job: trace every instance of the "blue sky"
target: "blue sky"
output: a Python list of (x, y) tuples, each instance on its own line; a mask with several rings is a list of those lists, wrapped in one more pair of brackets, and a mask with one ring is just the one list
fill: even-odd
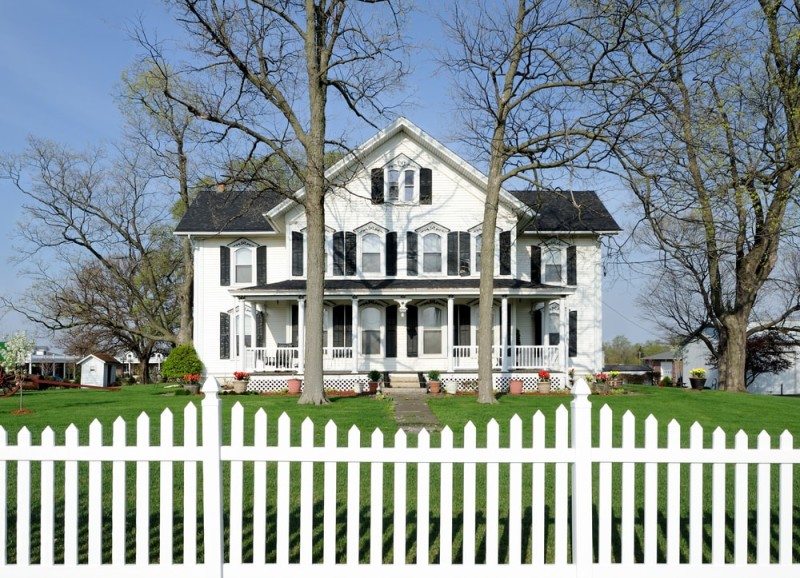
[[(160, 0), (23, 0), (4, 2), (0, 25), (0, 154), (22, 151), (29, 135), (46, 138), (78, 148), (117, 140), (122, 121), (112, 96), (122, 71), (134, 61), (140, 49), (129, 39), (128, 30), (140, 16), (150, 30), (157, 30), (160, 37), (175, 37), (176, 27)], [(432, 14), (416, 15), (413, 29), (418, 31), (423, 48), (414, 58), (415, 72), (408, 82), (413, 94), (412, 104), (402, 110), (402, 114), (458, 153), (459, 149), (450, 134), (453, 116), (446, 82), (436, 70), (429, 39), (442, 37)], [(653, 338), (652, 326), (639, 317), (633, 303), (643, 280), (622, 269), (605, 279), (604, 286), (604, 340), (624, 333), (634, 342)], [(16, 224), (22, 217), (20, 193), (8, 182), (0, 180), (0, 272), (0, 291), (4, 296), (23, 293), (27, 285), (18, 268), (8, 262), (12, 255)], [(616, 212), (628, 197), (621, 186), (589, 183), (588, 187), (597, 189), (605, 203)], [(18, 330), (37, 331), (35, 327), (12, 313), (0, 319), (0, 337)]]

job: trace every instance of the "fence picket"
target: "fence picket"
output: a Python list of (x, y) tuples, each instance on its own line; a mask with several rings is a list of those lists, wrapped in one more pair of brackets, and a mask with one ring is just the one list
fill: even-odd
[[(276, 525), (277, 537), (276, 559), (279, 565), (287, 565), (289, 560), (289, 541), (290, 531), (289, 520), (291, 497), (290, 462), (280, 461), (277, 465), (277, 501), (276, 505), (277, 515)], [(282, 453), (288, 453), (290, 445), (290, 417), (284, 412), (278, 419), (278, 438), (277, 447), (285, 451)]]
[[(100, 565), (102, 561), (102, 547), (104, 540), (102, 529), (102, 461), (94, 460), (89, 463), (89, 488), (88, 499), (89, 503), (88, 522), (88, 564), (93, 565)], [(99, 420), (95, 419), (89, 426), (89, 446), (97, 451), (103, 444), (102, 434), (103, 428)]]
[[(197, 461), (185, 461), (183, 471), (184, 512), (183, 517), (183, 541), (184, 563), (193, 565), (197, 563), (197, 520), (198, 504)], [(197, 407), (192, 403), (188, 403), (184, 409), (184, 423), (183, 442), (184, 450), (190, 451), (197, 446)]]
[[(356, 565), (359, 561), (360, 515), (360, 461), (349, 461), (347, 467), (347, 509), (346, 522), (347, 526), (346, 535), (346, 560), (348, 565)], [(355, 452), (361, 446), (360, 437), (360, 431), (354, 424), (348, 432), (348, 452)]]
[[(266, 523), (267, 509), (267, 481), (266, 462), (262, 460), (256, 460), (253, 466), (253, 562), (254, 566), (265, 564)], [(258, 453), (263, 453), (267, 446), (267, 415), (263, 408), (259, 408), (255, 415), (254, 422), (254, 447)]]
[[(150, 465), (149, 461), (139, 460), (136, 465), (136, 558), (136, 565), (149, 565), (149, 528), (150, 476)], [(150, 420), (146, 413), (142, 413), (137, 420), (137, 427), (136, 446), (140, 449), (150, 447)]]
[[(598, 467), (598, 561), (602, 564), (611, 564), (612, 540), (611, 524), (612, 518), (612, 466), (611, 462), (601, 462)], [(612, 445), (612, 426), (613, 412), (607, 404), (601, 408), (599, 415), (599, 432), (598, 449), (610, 449)]]
[[(371, 467), (370, 478), (371, 482), (370, 497), (370, 564), (374, 565), (383, 561), (382, 549), (383, 545), (383, 502), (384, 480), (384, 464), (380, 462), (372, 462)], [(371, 434), (371, 449), (381, 451), (384, 447), (384, 439), (383, 434), (378, 428)]]
[[(500, 486), (499, 481), (499, 463), (486, 463), (486, 510), (485, 539), (486, 547), (485, 564), (496, 565), (498, 560), (499, 501)], [(497, 451), (499, 447), (499, 425), (493, 417), (487, 425), (487, 440), (486, 445), (487, 449)]]
[[(112, 565), (121, 566), (125, 564), (126, 554), (126, 464), (123, 458), (113, 461), (112, 471)], [(112, 444), (115, 455), (121, 458), (125, 455), (126, 439), (126, 422), (119, 416), (114, 422)]]
[[(393, 542), (393, 566), (401, 566), (406, 564), (407, 553), (406, 536), (406, 519), (407, 501), (406, 497), (407, 485), (407, 463), (399, 462), (394, 465), (394, 493)], [(402, 450), (407, 449), (407, 434), (400, 428), (395, 435), (395, 448)]]
[[(323, 564), (333, 565), (336, 561), (335, 557), (336, 551), (336, 523), (337, 487), (338, 483), (337, 476), (337, 461), (325, 462), (324, 471), (323, 541)], [(325, 447), (327, 455), (334, 455), (338, 444), (337, 439), (338, 433), (336, 424), (331, 420), (327, 424), (325, 428)]]
[[(545, 547), (546, 543), (545, 532), (545, 465), (543, 461), (535, 461), (532, 466), (531, 527), (531, 550), (532, 564), (539, 566), (545, 564)], [(545, 448), (545, 417), (541, 410), (537, 410), (532, 419), (532, 448), (534, 457)]]
[[(658, 487), (658, 463), (650, 462), (644, 465), (644, 560), (645, 564), (655, 564), (657, 559)], [(657, 452), (658, 448), (658, 422), (654, 416), (650, 415), (645, 421), (645, 435), (644, 448), (650, 451)]]
[[(41, 464), (40, 499), (40, 519), (41, 523), (40, 538), (40, 565), (45, 566), (52, 566), (54, 562), (54, 534), (55, 512), (54, 477), (54, 460), (43, 460)], [(49, 426), (42, 431), (41, 442), (42, 447), (51, 450), (55, 450), (55, 431)]]
[[(441, 463), (440, 468), (440, 549), (439, 564), (448, 566), (452, 563), (453, 503), (453, 493), (455, 489), (453, 485), (453, 465), (450, 461)], [(450, 454), (453, 447), (453, 432), (448, 426), (441, 431), (441, 448), (445, 456)]]
[[(734, 542), (734, 560), (736, 564), (746, 564), (748, 552), (748, 501), (749, 497), (748, 490), (749, 466), (745, 463), (740, 463), (735, 465), (735, 490), (734, 501), (735, 505)], [(743, 455), (748, 450), (748, 437), (746, 433), (740, 430), (735, 436), (735, 449)]]
[[(430, 463), (421, 461), (417, 466), (417, 538), (416, 561), (418, 566), (425, 566), (429, 564), (430, 558), (430, 530), (429, 526), (430, 520)], [(430, 447), (430, 433), (424, 429), (418, 434), (418, 447), (424, 451)]]
[[(567, 564), (568, 526), (568, 512), (569, 508), (568, 499), (568, 465), (564, 461), (555, 464), (555, 529), (554, 533), (555, 541), (555, 563), (560, 565)], [(567, 454), (569, 450), (569, 440), (568, 427), (569, 413), (565, 406), (561, 405), (556, 411), (555, 418), (555, 447), (559, 454)]]
[[(509, 564), (522, 564), (521, 554), (522, 526), (523, 513), (522, 508), (522, 463), (515, 461), (509, 465), (509, 496), (508, 517), (509, 539)], [(522, 445), (522, 420), (516, 413), (510, 421), (510, 431), (509, 448), (516, 453), (521, 453)]]
[[(792, 565), (792, 538), (794, 527), (792, 519), (793, 513), (793, 476), (794, 464), (784, 463), (779, 466), (780, 470), (779, 513), (779, 563), (784, 566)], [(787, 430), (780, 435), (780, 449), (789, 452), (793, 447), (793, 436)]]
[[(78, 463), (74, 460), (66, 460), (64, 469), (64, 564), (69, 565), (76, 565), (78, 560)], [(65, 432), (65, 456), (74, 455), (78, 447), (78, 430), (74, 425), (70, 425)]]
[[(667, 466), (667, 564), (675, 565), (680, 563), (680, 535), (681, 489), (680, 481), (681, 475), (681, 463), (671, 462)], [(681, 445), (681, 428), (678, 422), (674, 418), (668, 425), (668, 431), (667, 448), (674, 451), (679, 449)]]
[[(725, 505), (726, 499), (726, 465), (722, 463), (713, 463), (712, 468), (712, 564), (724, 564), (725, 554), (725, 541), (726, 519)], [(726, 435), (720, 428), (716, 428), (712, 435), (712, 448), (717, 450), (726, 448)]]
[[(243, 462), (239, 460), (231, 460), (230, 464), (229, 505), (229, 563), (236, 565), (240, 565), (242, 561), (242, 531), (243, 509)], [(244, 447), (244, 408), (240, 402), (236, 402), (231, 409), (230, 424), (230, 444), (232, 448), (237, 449)]]
[[(757, 469), (757, 513), (756, 518), (757, 522), (757, 548), (756, 559), (758, 564), (768, 564), (770, 560), (770, 520), (771, 464), (758, 464)], [(768, 450), (771, 446), (771, 440), (766, 431), (762, 431), (757, 437), (757, 446), (759, 450)]]
[[(690, 496), (689, 519), (690, 528), (689, 547), (689, 563), (699, 565), (702, 561), (702, 546), (703, 530), (702, 525), (703, 505), (703, 463), (693, 462), (690, 466), (690, 479), (689, 488)], [(703, 449), (703, 428), (696, 422), (690, 427), (690, 449), (694, 451)]]
[[(476, 462), (468, 462), (464, 464), (463, 487), (463, 536), (462, 545), (464, 565), (474, 565), (476, 561), (475, 519), (476, 513)], [(464, 449), (468, 456), (477, 446), (477, 432), (475, 426), (471, 421), (464, 426)]]
[[(173, 516), (174, 468), (172, 460), (162, 460), (160, 464), (159, 531), (160, 531), (159, 540), (160, 545), (159, 552), (159, 561), (163, 564), (173, 564)], [(174, 448), (174, 422), (172, 412), (167, 408), (161, 413), (160, 440), (160, 447), (170, 449)]]
[[(300, 479), (300, 564), (311, 565), (313, 549), (313, 476), (314, 462), (304, 460), (301, 464)], [(314, 424), (308, 416), (301, 424), (301, 452), (306, 448), (314, 448)]]
[[(31, 488), (31, 464), (29, 460), (19, 460), (17, 464), (17, 502), (16, 507), (17, 529), (16, 543), (17, 557), (17, 563), (21, 565), (26, 566), (30, 564), (30, 520)], [(22, 448), (23, 456), (31, 446), (31, 431), (26, 427), (22, 427), (17, 436), (17, 445)]]
[[(635, 465), (631, 462), (622, 463), (621, 496), (621, 560), (623, 564), (634, 564), (634, 523)], [(622, 450), (632, 450), (635, 446), (635, 417), (628, 409), (623, 416), (622, 439)]]

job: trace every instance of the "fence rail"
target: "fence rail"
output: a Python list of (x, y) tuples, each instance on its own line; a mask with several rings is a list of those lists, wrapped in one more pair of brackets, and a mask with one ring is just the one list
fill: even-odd
[(80, 445), (77, 427), (69, 427), (60, 446), (48, 427), (36, 445), (23, 427), (12, 444), (0, 427), (0, 541), (0, 570), (4, 577), (132, 575), (253, 577), (268, 572), (281, 576), (355, 576), (380, 575), (462, 576), (465, 570), (531, 572), (539, 576), (706, 576), (786, 576), (800, 569), (800, 491), (795, 477), (800, 457), (790, 433), (781, 434), (776, 448), (764, 432), (754, 444), (740, 431), (730, 446), (723, 431), (714, 430), (710, 446), (703, 446), (703, 429), (695, 423), (685, 437), (676, 421), (669, 423), (662, 441), (655, 417), (645, 419), (643, 442), (637, 445), (636, 422), (630, 411), (622, 417), (619, 444), (612, 443), (614, 417), (609, 407), (600, 410), (596, 440), (592, 440), (591, 407), (584, 382), (579, 382), (569, 411), (563, 406), (554, 413), (554, 442), (547, 444), (545, 416), (538, 411), (527, 425), (517, 416), (508, 425), (507, 440), (498, 423), (491, 421), (480, 444), (475, 426), (469, 423), (459, 435), (445, 427), (434, 448), (429, 432), (421, 432), (412, 446), (402, 430), (388, 439), (378, 430), (367, 438), (356, 427), (346, 431), (346, 441), (331, 421), (321, 431), (306, 419), (295, 433), (287, 415), (277, 419), (277, 436), (268, 436), (268, 417), (262, 409), (252, 416), (252, 428), (238, 403), (232, 409), (228, 443), (224, 443), (217, 381), (208, 379), (200, 417), (194, 404), (186, 406), (180, 445), (175, 442), (173, 416), (168, 410), (160, 416), (158, 445), (150, 445), (152, 421), (144, 414), (136, 421), (136, 442), (126, 444), (126, 422), (117, 419), (107, 444), (99, 421), (90, 425), (88, 445)]

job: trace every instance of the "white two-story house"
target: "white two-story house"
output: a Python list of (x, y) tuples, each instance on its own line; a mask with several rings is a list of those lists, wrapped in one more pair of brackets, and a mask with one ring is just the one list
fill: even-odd
[[(584, 373), (602, 367), (601, 294), (601, 236), (617, 234), (620, 228), (594, 192), (502, 191), (493, 256), (481, 253), (486, 176), (407, 120), (399, 119), (328, 170), (330, 181), (343, 183), (325, 197), (326, 267), (324, 314), (324, 348), (325, 388), (344, 390), (364, 381), (368, 370), (380, 369), (389, 387), (434, 369), (441, 370), (443, 381), (465, 385), (476, 380), (479, 273), (481, 259), (491, 258), (495, 264), (494, 365), (496, 390), (505, 390), (511, 377), (522, 377), (525, 389), (536, 390), (538, 369), (550, 370), (554, 388), (565, 387), (568, 367)], [(208, 374), (225, 381), (236, 371), (251, 372), (250, 390), (284, 390), (288, 377), (304, 374), (304, 316), (306, 281), (306, 227), (304, 211), (295, 201), (275, 194), (258, 194), (219, 188), (200, 193), (175, 231), (192, 239), (195, 259), (194, 343)]]

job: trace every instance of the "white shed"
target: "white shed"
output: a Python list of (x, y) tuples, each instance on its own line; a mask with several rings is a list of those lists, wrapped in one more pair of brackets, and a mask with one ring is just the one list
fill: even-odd
[(116, 378), (116, 370), (120, 362), (112, 356), (100, 353), (94, 353), (85, 357), (78, 362), (81, 373), (80, 382), (84, 385), (88, 385), (106, 387), (114, 385)]

